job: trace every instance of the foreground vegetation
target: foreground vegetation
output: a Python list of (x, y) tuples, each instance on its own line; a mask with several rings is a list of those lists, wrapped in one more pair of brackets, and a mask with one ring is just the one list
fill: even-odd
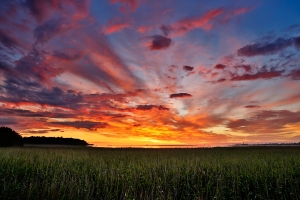
[(111, 149), (89, 148), (0, 148), (0, 199), (127, 199), (300, 199), (300, 147), (293, 147), (218, 148), (210, 149)]

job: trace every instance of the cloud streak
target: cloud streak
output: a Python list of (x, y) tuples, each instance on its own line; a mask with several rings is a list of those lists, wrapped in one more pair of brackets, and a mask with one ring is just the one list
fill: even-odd
[(187, 93), (178, 93), (174, 94), (172, 94), (171, 93), (170, 98), (188, 98), (192, 97), (192, 95)]
[(99, 128), (105, 128), (109, 125), (107, 123), (103, 122), (86, 121), (65, 121), (61, 122), (50, 122), (51, 124), (56, 125), (71, 127), (78, 128), (78, 129), (82, 128), (90, 130), (93, 130)]
[(290, 38), (286, 39), (282, 38), (279, 38), (272, 42), (265, 42), (259, 43), (249, 44), (239, 49), (238, 50), (237, 52), (239, 56), (244, 56), (249, 57), (261, 55), (270, 55), (275, 54), (285, 49), (294, 45), (299, 48), (299, 37), (295, 38)]

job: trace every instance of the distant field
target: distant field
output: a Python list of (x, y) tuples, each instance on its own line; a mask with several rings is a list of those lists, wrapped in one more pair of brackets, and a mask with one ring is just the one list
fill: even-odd
[(232, 199), (300, 199), (300, 147), (253, 147), (231, 148), (193, 149), (119, 149), (46, 147), (26, 147), (22, 148), (0, 148), (0, 199), (102, 199), (106, 200), (113, 199), (119, 200), (125, 199)]

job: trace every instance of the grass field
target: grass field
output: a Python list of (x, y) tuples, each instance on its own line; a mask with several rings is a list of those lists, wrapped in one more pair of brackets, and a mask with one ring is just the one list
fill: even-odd
[(115, 199), (231, 199), (300, 199), (300, 147), (271, 147), (192, 149), (112, 149), (90, 148), (28, 148), (0, 148), (0, 199), (105, 199)]

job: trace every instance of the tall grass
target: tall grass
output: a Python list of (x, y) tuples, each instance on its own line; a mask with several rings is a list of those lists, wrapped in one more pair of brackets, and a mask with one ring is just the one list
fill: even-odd
[(88, 148), (4, 148), (0, 149), (0, 199), (106, 199), (209, 199), (300, 199), (300, 147), (260, 147), (258, 148), (225, 148), (203, 149), (110, 149)]

